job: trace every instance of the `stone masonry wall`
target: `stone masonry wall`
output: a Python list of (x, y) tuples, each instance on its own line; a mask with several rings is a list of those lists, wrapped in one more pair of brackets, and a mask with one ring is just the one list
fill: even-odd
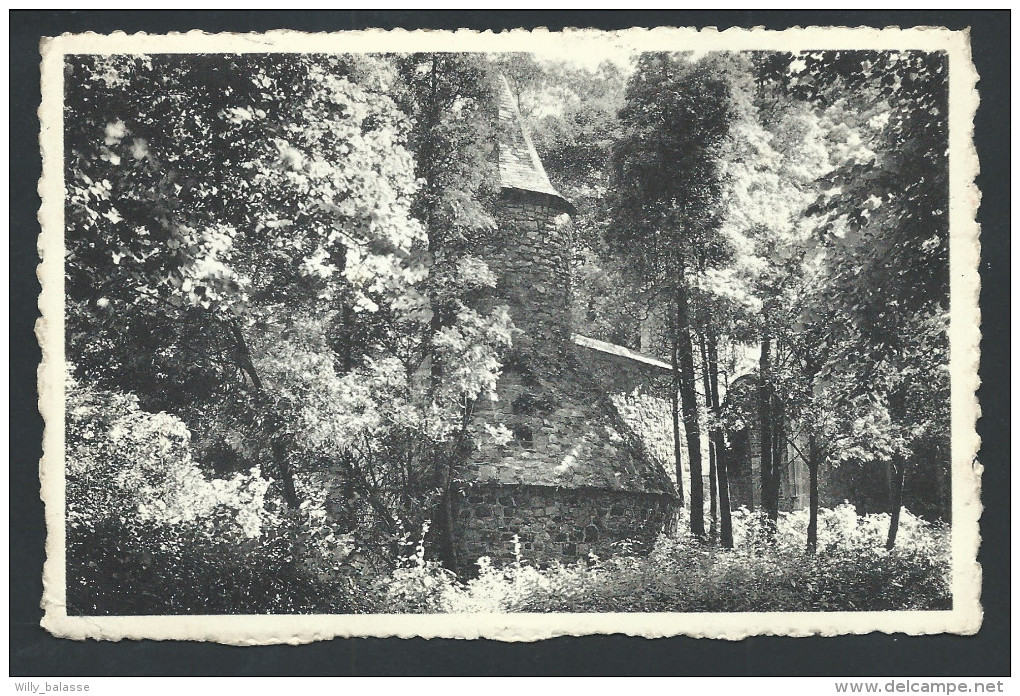
[[(472, 426), (473, 450), (467, 461), (458, 467), (458, 478), (467, 483), (544, 485), (556, 488), (602, 488), (669, 494), (673, 489), (673, 484), (661, 467), (660, 461), (645, 448), (644, 443), (614, 406), (610, 398), (584, 379), (584, 375), (569, 367), (553, 372), (546, 368), (538, 375), (524, 365), (506, 366), (498, 386), (498, 400), (479, 399), (475, 406), (476, 423)], [(489, 430), (500, 425), (510, 433), (509, 440), (497, 440)]]
[(622, 540), (632, 540), (647, 548), (665, 527), (673, 511), (674, 501), (666, 495), (594, 489), (557, 489), (549, 487), (521, 485), (483, 485), (466, 488), (457, 500), (458, 558), (461, 568), (471, 568), (480, 556), (488, 556), (498, 564), (514, 561), (514, 534), (518, 536), (523, 561), (543, 566), (554, 561), (569, 562), (586, 558), (590, 552), (603, 557), (610, 555), (618, 548), (613, 544)]
[[(621, 417), (638, 436), (650, 454), (659, 462), (670, 477), (671, 482), (676, 483), (676, 472), (671, 410), (668, 400), (641, 390), (636, 390), (630, 393), (616, 393), (610, 397)], [(682, 440), (683, 456), (683, 491), (690, 491), (690, 476), (686, 454), (686, 442)]]
[(525, 353), (549, 353), (563, 347), (570, 337), (570, 279), (569, 256), (571, 230), (568, 216), (558, 207), (539, 201), (544, 199), (532, 193), (530, 199), (507, 192), (499, 217), (499, 235), (491, 254), (496, 259), (494, 267), (499, 268), (500, 277), (495, 294), (499, 301), (508, 304), (515, 326), (523, 332), (515, 338), (515, 351)]

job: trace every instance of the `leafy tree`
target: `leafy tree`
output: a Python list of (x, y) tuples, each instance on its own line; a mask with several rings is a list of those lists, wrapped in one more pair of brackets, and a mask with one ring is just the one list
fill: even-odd
[[(512, 324), (506, 307), (486, 308), (485, 291), (495, 286), (495, 278), (480, 254), (496, 223), (490, 210), (498, 189), (494, 152), (494, 79), (491, 65), (481, 56), (449, 53), (427, 53), (396, 56), (395, 65), (401, 79), (395, 98), (412, 121), (410, 145), (416, 157), (416, 175), (422, 183), (411, 206), (416, 218), (422, 221), (428, 238), (427, 259), (430, 274), (424, 285), (431, 309), (431, 338), (424, 346), (424, 356), (431, 368), (430, 394), (460, 415), (453, 447), (436, 454), (433, 480), (442, 500), (437, 529), (440, 539), (440, 555), (449, 568), (457, 571), (452, 506), (456, 467), (466, 453), (474, 400), (483, 390), (492, 391), (500, 364), (493, 349), (509, 347)], [(445, 382), (461, 383), (461, 388), (444, 397), (439, 387)], [(517, 54), (503, 60), (518, 66)]]
[(714, 247), (721, 182), (718, 160), (732, 117), (728, 86), (708, 61), (689, 63), (677, 54), (643, 54), (628, 84), (625, 106), (620, 113), (621, 134), (613, 153), (614, 175), (608, 238), (614, 249), (626, 259), (629, 273), (666, 314), (674, 381), (673, 414), (678, 480), (681, 472), (679, 415), (682, 410), (691, 477), (691, 530), (698, 536), (704, 535), (701, 443), (691, 322), (691, 284), (700, 258)]
[(760, 527), (769, 536), (778, 518), (783, 445), (790, 419), (780, 379), (791, 357), (786, 337), (794, 332), (802, 306), (795, 298), (802, 289), (805, 254), (814, 247), (811, 228), (802, 218), (816, 191), (815, 179), (830, 169), (828, 153), (823, 144), (823, 132), (810, 111), (769, 97), (754, 88), (752, 67), (746, 60), (730, 71), (740, 107), (739, 126), (734, 128), (724, 163), (727, 178), (723, 232), (734, 250), (728, 265), (710, 278), (709, 287), (716, 306), (725, 301), (718, 314), (727, 333), (739, 341), (752, 340), (758, 344), (758, 399), (757, 418), (761, 432), (761, 472), (762, 510), (768, 522)]
[[(902, 481), (916, 445), (948, 436), (948, 416), (940, 406), (948, 401), (947, 342), (938, 335), (948, 308), (948, 96), (946, 55), (938, 52), (881, 52), (839, 51), (772, 55), (762, 62), (765, 82), (843, 121), (842, 127), (852, 126), (864, 153), (847, 159), (821, 180), (824, 189), (807, 212), (814, 215), (825, 250), (828, 279), (823, 293), (827, 306), (837, 307), (849, 323), (853, 350), (847, 355), (857, 365), (855, 389), (847, 395), (851, 400), (865, 394), (888, 409), (891, 430), (907, 440), (891, 458), (893, 515), (888, 544), (894, 544), (902, 491)], [(924, 446), (932, 454), (949, 448)], [(921, 335), (927, 350), (917, 350)], [(914, 404), (925, 404), (927, 411), (915, 409)], [(929, 378), (918, 384), (920, 374)]]
[(575, 204), (582, 219), (586, 213), (596, 213), (595, 206), (605, 195), (611, 176), (610, 162), (613, 144), (619, 127), (618, 113), (624, 105), (627, 80), (620, 67), (605, 61), (594, 70), (555, 63), (543, 64), (544, 75), (540, 83), (541, 89), (530, 97), (537, 105), (534, 113), (526, 118), (536, 148), (551, 179)]
[(575, 254), (571, 280), (572, 302), (572, 326), (581, 334), (627, 347), (636, 350), (649, 350), (649, 345), (641, 345), (642, 322), (651, 322), (652, 318), (647, 303), (628, 281), (623, 267), (612, 258), (604, 258), (591, 249), (575, 249)]
[(181, 420), (167, 413), (152, 414), (141, 410), (136, 397), (86, 389), (70, 377), (66, 397), (68, 415), (66, 437), (70, 445), (66, 456), (67, 514), (68, 535), (75, 540), (86, 539), (100, 527), (137, 514), (139, 522), (168, 525), (203, 519), (208, 522), (216, 514), (226, 518), (216, 532), (240, 538), (254, 538), (261, 534), (263, 525), (271, 516), (264, 505), (267, 482), (256, 469), (215, 483), (207, 478), (192, 459), (189, 445), (190, 433)]
[[(833, 275), (831, 292), (871, 326), (869, 334), (877, 358), (894, 346), (899, 319), (909, 320), (910, 311), (948, 306), (948, 71), (946, 54), (938, 52), (903, 51), (837, 51), (771, 55), (765, 76), (791, 95), (833, 112), (850, 116), (871, 156), (847, 161), (822, 180), (827, 190), (810, 210), (823, 218), (824, 231), (841, 237), (840, 248), (853, 263)], [(884, 288), (882, 293), (869, 292), (869, 288)]]
[[(356, 85), (355, 65), (335, 59), (218, 55), (189, 57), (85, 58), (68, 62), (68, 291), (73, 327), (71, 352), (82, 354), (81, 368), (99, 380), (133, 380), (128, 386), (150, 397), (153, 406), (187, 408), (197, 395), (199, 408), (229, 415), (234, 424), (248, 422), (250, 437), (263, 440), (272, 454), (284, 497), (294, 507), (298, 502), (284, 413), (290, 406), (267, 388), (266, 366), (251, 345), (282, 299), (307, 308), (327, 309), (337, 291), (369, 310), (378, 305), (371, 296), (400, 280), (404, 270), (393, 252), (410, 248), (421, 232), (408, 216), (406, 197), (414, 185), (408, 155), (394, 156), (393, 145), (400, 137), (401, 121), (388, 99)], [(83, 343), (94, 335), (116, 344), (128, 365), (106, 364)], [(198, 394), (163, 388), (177, 381), (177, 347), (189, 358), (184, 372), (196, 382)], [(338, 168), (335, 157), (345, 151), (351, 166)], [(326, 287), (333, 274), (345, 280), (338, 289)], [(143, 351), (132, 339), (153, 335), (158, 344), (142, 340)], [(155, 370), (146, 369), (154, 353), (160, 357)]]
[[(339, 490), (337, 518), (364, 535), (363, 542), (392, 550), (434, 510), (436, 458), (463, 420), (463, 403), (493, 386), (500, 367), (494, 351), (510, 339), (505, 311), (482, 317), (464, 307), (442, 305), (449, 318), (437, 326), (430, 264), (428, 228), (419, 221), (419, 187), (409, 143), (412, 125), (387, 93), (399, 78), (388, 60), (371, 57), (212, 55), (137, 57), (75, 57), (68, 61), (67, 133), (69, 350), (84, 381), (138, 394), (145, 409), (169, 411), (198, 426), (202, 459), (237, 459), (240, 470), (266, 459), (273, 463), (274, 489), (293, 507), (320, 496), (322, 487)], [(492, 279), (466, 262), (458, 271), (466, 287), (481, 288)], [(419, 388), (427, 359), (441, 378)]]
[[(548, 72), (531, 53), (523, 52), (496, 53), (492, 57), (493, 67), (507, 80), (518, 110), (526, 118), (531, 116), (540, 105), (537, 98), (545, 84)], [(465, 56), (459, 55), (456, 60), (463, 60)]]
[[(722, 232), (732, 252), (724, 264), (705, 273), (699, 298), (704, 315), (699, 321), (706, 345), (718, 336), (738, 344), (758, 342), (758, 404), (754, 416), (761, 429), (761, 492), (765, 523), (758, 528), (771, 538), (778, 516), (781, 468), (786, 464), (784, 451), (789, 445), (800, 452), (809, 469), (812, 519), (808, 527), (809, 537), (817, 530), (818, 469), (850, 432), (853, 419), (839, 419), (823, 429), (809, 414), (822, 415), (837, 402), (831, 401), (814, 413), (806, 404), (819, 396), (824, 370), (845, 368), (838, 348), (846, 342), (845, 318), (825, 298), (829, 287), (828, 249), (809, 211), (825, 185), (819, 180), (847, 162), (862, 161), (871, 154), (855, 132), (836, 116), (821, 113), (767, 82), (755, 81), (762, 68), (762, 57), (723, 55), (713, 58), (728, 77), (736, 116), (721, 163), (725, 175)], [(858, 413), (865, 403), (847, 396), (841, 414)], [(796, 442), (806, 434), (809, 442), (806, 448)], [(826, 398), (836, 398), (829, 389)]]

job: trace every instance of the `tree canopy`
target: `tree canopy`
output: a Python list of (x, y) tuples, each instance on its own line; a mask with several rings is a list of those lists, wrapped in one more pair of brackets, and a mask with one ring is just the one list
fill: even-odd
[[(482, 315), (457, 297), (494, 282), (492, 274), (455, 244), (492, 224), (485, 209), (484, 135), (459, 92), (443, 94), (426, 104), (435, 120), (427, 122), (418, 109), (423, 91), (412, 58), (219, 56), (85, 57), (68, 62), (67, 124), (69, 353), (80, 378), (99, 388), (138, 395), (146, 409), (174, 413), (196, 430), (199, 459), (213, 468), (256, 466), (292, 507), (324, 497), (320, 473), (339, 467), (347, 488), (341, 501), (352, 533), (366, 522), (396, 540), (431, 516), (439, 453), (463, 425), (464, 402), (494, 388), (500, 366), (498, 351), (510, 343), (509, 316), (503, 308)], [(442, 80), (474, 88), (475, 110), (486, 108), (477, 67), (446, 62)]]

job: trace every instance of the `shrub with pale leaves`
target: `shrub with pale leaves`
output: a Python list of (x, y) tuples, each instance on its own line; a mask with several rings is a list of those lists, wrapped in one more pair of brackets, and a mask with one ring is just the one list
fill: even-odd
[(192, 458), (190, 447), (190, 431), (180, 419), (167, 413), (149, 413), (141, 409), (136, 397), (109, 392), (92, 391), (69, 379), (67, 386), (66, 466), (68, 523), (71, 528), (85, 527), (93, 529), (111, 519), (130, 526), (170, 526), (186, 523), (200, 523), (211, 532), (253, 538), (258, 537), (270, 514), (265, 507), (265, 497), (270, 481), (262, 477), (257, 467), (227, 479), (209, 479)]

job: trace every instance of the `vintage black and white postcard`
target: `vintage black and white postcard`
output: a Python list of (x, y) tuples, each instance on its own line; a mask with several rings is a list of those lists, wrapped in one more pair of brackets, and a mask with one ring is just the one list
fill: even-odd
[(332, 33), (66, 35), (43, 41), (40, 394), (46, 429), (41, 476), (48, 528), (43, 625), (60, 637), (210, 640), (238, 644), (299, 643), (339, 636), (478, 637), (517, 640), (600, 633), (737, 639), (758, 634), (974, 633), (981, 625), (977, 405), (979, 246), (973, 121), (978, 99), (968, 33), (937, 29), (812, 28), (785, 30), (365, 31)]

